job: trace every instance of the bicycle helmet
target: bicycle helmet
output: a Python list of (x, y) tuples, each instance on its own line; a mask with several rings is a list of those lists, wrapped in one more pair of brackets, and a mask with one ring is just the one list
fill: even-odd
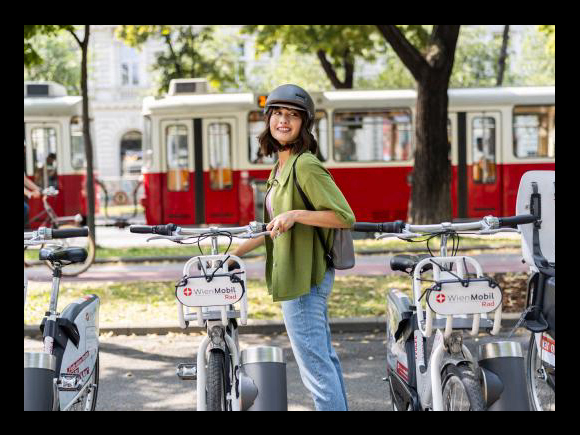
[(310, 95), (305, 90), (298, 86), (291, 84), (286, 84), (278, 87), (269, 94), (264, 109), (265, 114), (273, 106), (278, 107), (282, 107), (300, 110), (307, 112), (307, 116), (308, 120), (306, 128), (309, 130), (313, 124), (315, 108), (314, 103)]

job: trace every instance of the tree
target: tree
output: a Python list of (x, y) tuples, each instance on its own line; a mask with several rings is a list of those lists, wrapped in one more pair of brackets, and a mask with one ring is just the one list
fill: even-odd
[(235, 52), (232, 48), (232, 40), (215, 38), (215, 26), (207, 26), (200, 28), (193, 26), (145, 25), (121, 25), (116, 30), (116, 37), (126, 44), (132, 47), (140, 48), (149, 40), (153, 38), (162, 40), (165, 44), (166, 50), (156, 55), (156, 62), (152, 68), (160, 73), (157, 91), (159, 95), (168, 91), (171, 79), (201, 77), (206, 78), (214, 88), (221, 90), (235, 84), (241, 73), (243, 81), (243, 73), (238, 70), (235, 56)]
[(272, 50), (279, 42), (283, 48), (294, 47), (298, 53), (307, 54), (315, 54), (334, 89), (352, 89), (354, 82), (355, 62), (356, 58), (361, 58), (371, 62), (375, 61), (378, 54), (384, 53), (386, 46), (377, 33), (373, 26), (365, 25), (354, 26), (338, 25), (247, 25), (242, 29), (242, 33), (257, 35), (256, 44), (257, 54)]
[(81, 95), (81, 90), (80, 86), (81, 78), (81, 72), (80, 59), (77, 53), (77, 44), (66, 33), (52, 35), (40, 34), (33, 37), (30, 41), (30, 45), (41, 59), (50, 59), (50, 62), (44, 62), (32, 64), (24, 67), (24, 81), (53, 81), (63, 85), (67, 88), (69, 95)]
[(75, 25), (24, 25), (24, 60), (25, 66), (42, 63), (43, 59), (37, 53), (32, 44), (31, 39), (36, 35), (42, 34), (49, 35), (56, 35), (58, 32), (65, 31), (69, 32), (78, 43), (82, 53), (81, 62), (81, 90), (83, 99), (82, 106), (83, 136), (87, 166), (86, 186), (87, 196), (87, 222), (90, 233), (96, 242), (95, 223), (95, 198), (93, 166), (93, 153), (89, 122), (88, 105), (87, 65), (88, 47), (90, 32), (90, 25), (84, 25), (84, 35), (82, 40), (76, 35)]
[(418, 93), (416, 107), (416, 142), (415, 161), (412, 179), (412, 189), (408, 220), (417, 224), (450, 221), (452, 216), (450, 188), (451, 184), (451, 163), (448, 158), (449, 148), (447, 133), (447, 119), (448, 97), (447, 92), (454, 62), (455, 51), (460, 29), (460, 25), (434, 25), (430, 34), (426, 49), (422, 53), (409, 41), (396, 25), (376, 25), (379, 31), (397, 54), (416, 80)]

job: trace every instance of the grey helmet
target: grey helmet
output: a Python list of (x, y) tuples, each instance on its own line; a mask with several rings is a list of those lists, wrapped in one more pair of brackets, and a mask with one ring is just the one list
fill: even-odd
[(305, 90), (298, 86), (291, 84), (286, 84), (278, 87), (269, 94), (264, 107), (264, 113), (267, 113), (271, 106), (290, 108), (306, 111), (308, 120), (306, 127), (309, 131), (313, 124), (315, 109), (314, 103), (310, 95)]

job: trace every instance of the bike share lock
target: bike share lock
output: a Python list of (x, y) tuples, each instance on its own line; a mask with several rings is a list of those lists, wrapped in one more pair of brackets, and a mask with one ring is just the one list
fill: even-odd
[(54, 384), (56, 365), (56, 356), (41, 352), (24, 352), (24, 411), (51, 411), (53, 407), (54, 393)]
[(288, 411), (287, 395), (286, 362), (281, 348), (268, 346), (260, 346), (244, 349), (241, 353), (241, 372), (240, 379), (241, 409), (251, 411)]
[(484, 398), (490, 411), (529, 411), (530, 409), (527, 393), (524, 359), (520, 343), (513, 341), (498, 342), (483, 344), (479, 346), (479, 365), (482, 370)]

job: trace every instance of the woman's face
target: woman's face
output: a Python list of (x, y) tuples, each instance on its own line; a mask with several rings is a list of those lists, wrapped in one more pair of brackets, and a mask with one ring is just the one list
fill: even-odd
[(281, 108), (274, 108), (270, 120), (270, 134), (282, 145), (286, 145), (295, 141), (299, 135), (302, 123), (302, 119), (300, 115), (300, 111), (295, 109)]

